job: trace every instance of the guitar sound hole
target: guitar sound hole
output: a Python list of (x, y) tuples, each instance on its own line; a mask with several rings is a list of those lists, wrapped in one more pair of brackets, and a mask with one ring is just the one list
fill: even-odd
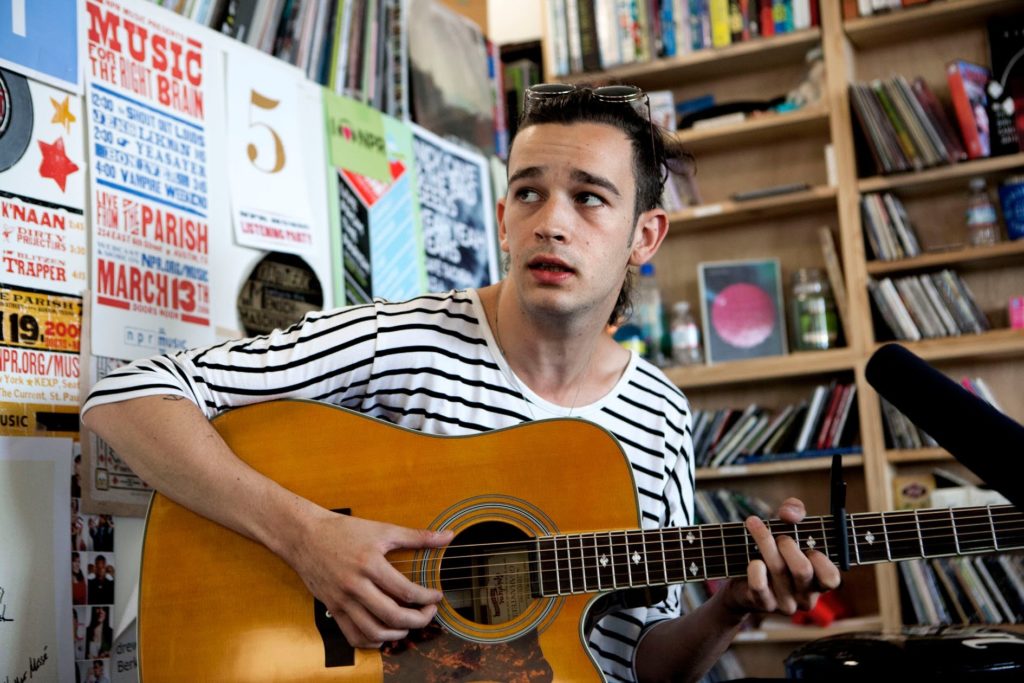
[(460, 532), (446, 550), (441, 563), (441, 587), (447, 601), (463, 618), (478, 624), (499, 624), (515, 618), (527, 609), (534, 597), (533, 577), (535, 566), (530, 553), (536, 545), (524, 532), (513, 526), (499, 522), (483, 522)]

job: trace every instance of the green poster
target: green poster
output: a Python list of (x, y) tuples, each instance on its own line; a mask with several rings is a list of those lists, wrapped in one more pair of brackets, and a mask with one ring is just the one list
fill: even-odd
[(385, 146), (384, 125), (381, 113), (355, 100), (340, 96), (325, 89), (323, 93), (330, 163), (334, 167), (349, 170), (383, 182), (390, 181), (390, 172)]

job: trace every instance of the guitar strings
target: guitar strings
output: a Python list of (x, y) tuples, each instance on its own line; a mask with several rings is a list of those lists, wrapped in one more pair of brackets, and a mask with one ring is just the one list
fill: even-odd
[[(643, 539), (627, 538), (626, 534), (644, 535), (649, 544), (665, 544), (665, 534), (680, 533), (684, 530), (699, 531), (700, 526), (640, 531), (589, 532), (562, 536), (572, 545), (547, 548), (532, 548), (539, 539), (472, 544), (452, 547), (457, 549), (512, 548), (506, 552), (490, 552), (473, 555), (467, 554), (456, 555), (460, 560), (487, 559), (528, 552), (556, 554), (570, 552), (574, 557), (582, 551), (578, 541), (592, 542), (582, 549), (588, 552), (594, 548), (592, 540), (600, 540), (599, 550), (614, 553), (623, 548), (644, 547)], [(956, 535), (944, 530), (926, 527), (914, 522), (895, 524), (888, 522), (884, 527), (865, 527), (858, 529), (853, 524), (848, 527), (850, 549), (853, 550), (853, 531), (878, 532), (875, 537), (882, 541), (888, 535), (888, 546), (898, 543), (918, 545), (919, 540), (927, 543), (945, 539), (954, 544), (960, 540), (964, 546), (974, 542), (975, 538), (992, 539), (991, 525), (987, 513), (972, 523), (958, 522)], [(745, 540), (739, 543), (731, 542), (730, 538), (719, 535), (709, 541), (711, 548), (700, 554), (705, 558), (732, 557), (729, 553), (716, 554), (718, 549), (757, 548), (752, 538), (746, 533)], [(833, 546), (838, 546), (833, 529), (827, 527), (821, 551), (826, 550), (830, 541)], [(1021, 512), (993, 514), (993, 520), (1005, 517), (1023, 517)], [(743, 528), (740, 522), (723, 525), (707, 525), (722, 529), (731, 528), (737, 530)], [(772, 531), (773, 536), (792, 535), (793, 528)], [(995, 532), (1000, 535), (1017, 532), (1022, 528), (1001, 528)], [(805, 537), (822, 537), (817, 534), (798, 529), (798, 535)], [(418, 560), (396, 560), (392, 565), (411, 564)], [(668, 544), (679, 542), (683, 539), (669, 539)], [(979, 531), (972, 531), (971, 526), (984, 528)], [(1013, 544), (1013, 538), (1003, 541)], [(793, 527), (791, 523), (783, 523), (788, 527)], [(814, 532), (821, 531), (816, 525)]]
[[(483, 558), (490, 561), (505, 556), (537, 553), (540, 563), (568, 563), (569, 567), (532, 569), (528, 572), (531, 576), (542, 574), (546, 571), (556, 578), (559, 573), (568, 576), (575, 572), (581, 579), (588, 569), (577, 564), (582, 561), (598, 562), (597, 551), (611, 554), (613, 558), (598, 571), (620, 571), (624, 566), (632, 569), (641, 567), (637, 561), (630, 562), (628, 558), (623, 562), (617, 562), (614, 558), (624, 556), (624, 551), (644, 549), (644, 573), (649, 574), (648, 558), (653, 554), (647, 550), (643, 540), (626, 538), (625, 533), (642, 534), (646, 536), (659, 535), (658, 539), (649, 539), (649, 545), (667, 546), (662, 550), (656, 547), (653, 553), (655, 559), (660, 556), (664, 565), (685, 559), (685, 549), (677, 550), (672, 547), (676, 540), (665, 542), (664, 534), (679, 533), (678, 543), (682, 542), (681, 530), (701, 530), (700, 526), (668, 529), (627, 532), (602, 532), (566, 535), (568, 546), (546, 548), (530, 548), (537, 541), (511, 541), (455, 546), (456, 549), (470, 549), (510, 547), (514, 549), (505, 552), (458, 555), (456, 560), (464, 562)], [(882, 541), (887, 537), (889, 550), (883, 559), (889, 559), (893, 544), (914, 545), (933, 543), (938, 539), (955, 544), (959, 540), (961, 546), (969, 546), (978, 539), (986, 540), (985, 548), (968, 548), (959, 554), (974, 554), (994, 551), (992, 524), (996, 519), (1021, 518), (1023, 514), (1011, 510), (1013, 506), (1004, 506), (1004, 511), (994, 507), (991, 516), (987, 510), (972, 516), (973, 522), (957, 521), (955, 536), (941, 529), (922, 527), (920, 521), (929, 521), (919, 514), (917, 520), (899, 523), (889, 519), (885, 520), (885, 530), (880, 527), (856, 529), (856, 524), (847, 526), (852, 540), (852, 531), (878, 531), (877, 537)], [(741, 558), (730, 555), (729, 550), (745, 549), (759, 555), (755, 545), (750, 540), (734, 544), (721, 535), (711, 541), (712, 550), (698, 553), (704, 566), (721, 561), (724, 569), (729, 570), (725, 563), (730, 558), (737, 562)], [(460, 564), (456, 567), (440, 568), (439, 573), (447, 580), (469, 579), (488, 565), (472, 564)], [(834, 530), (826, 528), (821, 549), (831, 559), (838, 554), (838, 548), (833, 554), (829, 546), (837, 546)], [(1024, 533), (1024, 525), (1011, 528), (1003, 528), (996, 531), (997, 537), (1012, 534)], [(572, 541), (592, 541), (596, 538), (603, 542), (599, 547), (572, 545)], [(773, 536), (789, 535), (794, 531), (792, 523), (781, 523), (788, 528), (772, 532)], [(1012, 546), (1016, 543), (1024, 544), (1024, 534), (1019, 538), (1002, 538), (999, 543)], [(401, 570), (401, 565), (419, 564), (418, 560), (397, 560), (391, 564)], [(948, 518), (949, 509), (930, 513), (934, 519)], [(524, 572), (508, 572), (504, 574), (492, 573), (487, 576), (521, 576)], [(795, 533), (804, 537), (816, 536), (798, 528)], [(529, 560), (517, 563), (528, 567), (537, 564), (535, 560)], [(742, 528), (742, 523), (732, 523), (733, 528)], [(728, 525), (710, 525), (724, 530)], [(665, 570), (655, 574), (668, 575), (667, 565)], [(984, 528), (972, 531), (971, 526)], [(855, 549), (851, 541), (851, 556)], [(915, 559), (899, 557), (893, 560)], [(808, 525), (807, 519), (799, 525)], [(864, 519), (860, 519), (861, 526), (864, 527)], [(692, 547), (690, 553), (699, 548)], [(609, 533), (617, 536), (604, 536)], [(720, 547), (724, 552), (717, 552)], [(606, 537), (610, 542), (605, 544)], [(817, 520), (809, 520), (812, 524)]]

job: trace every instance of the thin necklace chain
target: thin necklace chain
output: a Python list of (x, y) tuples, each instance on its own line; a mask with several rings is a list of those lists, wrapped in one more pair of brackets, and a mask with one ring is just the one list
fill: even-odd
[[(524, 387), (512, 369), (508, 355), (505, 351), (501, 341), (500, 330), (500, 303), (504, 287), (504, 280), (498, 284), (495, 306), (495, 322), (494, 337), (499, 350), (504, 358), (509, 371), (509, 379), (515, 389), (520, 392), (529, 412), (532, 420), (536, 419), (532, 409), (531, 402), (525, 394)], [(565, 417), (571, 417), (576, 407), (596, 346), (591, 348), (591, 350), (577, 385), (573, 400)]]

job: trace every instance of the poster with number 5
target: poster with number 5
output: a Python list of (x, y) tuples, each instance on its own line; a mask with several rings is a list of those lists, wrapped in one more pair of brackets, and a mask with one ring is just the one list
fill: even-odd
[(313, 224), (306, 162), (302, 140), (304, 112), (300, 104), (301, 72), (269, 56), (240, 49), (227, 54), (227, 119), (230, 191), (235, 238), (239, 245), (306, 256), (311, 255), (318, 241)]

